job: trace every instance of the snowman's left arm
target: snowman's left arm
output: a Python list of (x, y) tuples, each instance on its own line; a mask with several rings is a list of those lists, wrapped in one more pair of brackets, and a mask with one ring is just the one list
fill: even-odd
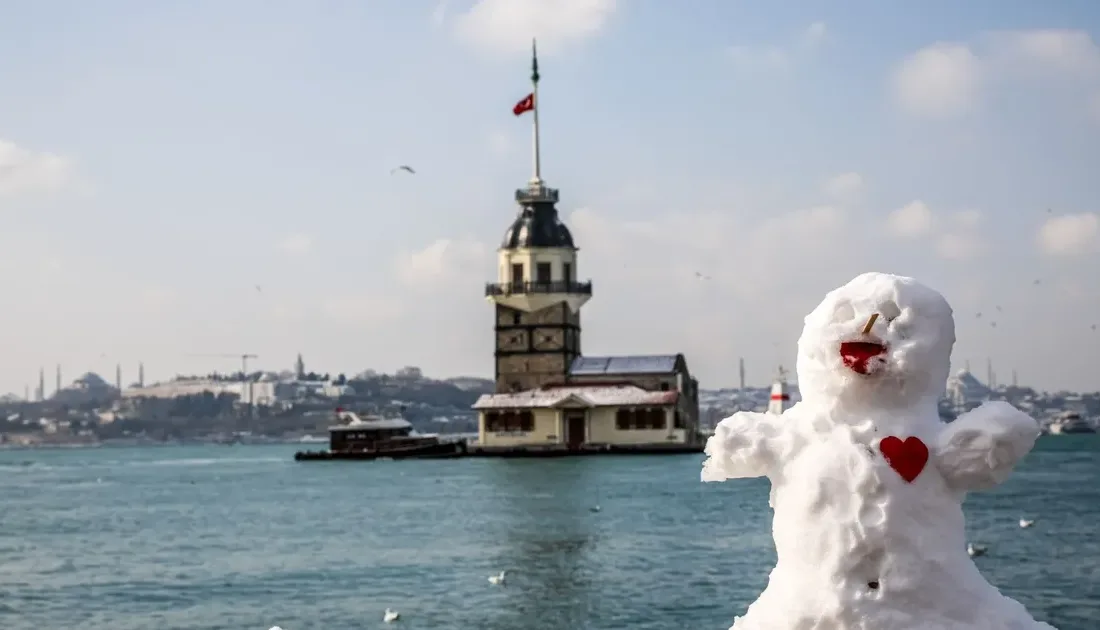
[(989, 489), (1003, 482), (1017, 463), (1031, 450), (1041, 431), (1036, 421), (1007, 402), (990, 401), (960, 416), (941, 431), (933, 456), (937, 467), (950, 487), (964, 491)]

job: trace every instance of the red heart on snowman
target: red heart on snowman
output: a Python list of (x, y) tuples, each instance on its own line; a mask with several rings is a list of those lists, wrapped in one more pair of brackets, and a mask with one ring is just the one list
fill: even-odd
[(917, 478), (925, 466), (929, 457), (928, 447), (918, 437), (910, 437), (902, 441), (899, 437), (889, 436), (882, 439), (879, 444), (879, 448), (889, 465), (904, 479), (910, 483)]

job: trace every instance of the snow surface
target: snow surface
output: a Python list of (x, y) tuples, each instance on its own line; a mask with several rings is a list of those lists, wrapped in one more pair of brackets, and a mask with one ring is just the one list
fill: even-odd
[[(774, 511), (773, 533), (778, 559), (765, 590), (730, 630), (1053, 630), (1052, 626), (1034, 620), (1024, 607), (986, 582), (967, 553), (962, 504), (966, 491), (990, 488), (1003, 481), (1040, 435), (1037, 422), (1005, 402), (989, 402), (946, 425), (939, 417), (936, 404), (946, 382), (955, 334), (951, 308), (941, 295), (910, 278), (868, 272), (829, 294), (807, 318), (798, 346), (797, 373), (803, 399), (780, 415), (739, 412), (721, 422), (707, 444), (702, 481), (767, 476), (771, 482), (770, 504)], [(927, 463), (920, 469), (920, 447), (916, 445), (918, 475), (908, 483), (880, 451), (882, 439), (918, 437), (927, 447)], [(864, 376), (847, 367), (839, 355), (842, 341), (881, 341), (887, 349), (875, 370)], [(868, 335), (862, 333), (873, 313), (880, 313)], [(900, 455), (894, 454), (894, 464), (902, 469)]]

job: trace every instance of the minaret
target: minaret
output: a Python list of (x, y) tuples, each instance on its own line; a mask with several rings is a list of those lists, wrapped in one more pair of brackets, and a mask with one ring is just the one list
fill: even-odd
[(138, 387), (143, 389), (144, 385), (144, 367), (143, 362), (139, 362), (138, 377)]
[(498, 282), (487, 284), (485, 297), (495, 305), (495, 376), (497, 392), (523, 391), (565, 381), (571, 364), (581, 353), (580, 332), (580, 308), (592, 297), (592, 282), (578, 282), (576, 248), (570, 231), (560, 220), (556, 207), (559, 198), (558, 190), (546, 186), (541, 174), (539, 112), (541, 105), (538, 89), (539, 79), (537, 55), (533, 41), (532, 56), (532, 91), (512, 111), (518, 116), (531, 110), (533, 123), (533, 173), (527, 187), (516, 191), (515, 199), (521, 209), (506, 233), (498, 253)]
[(742, 392), (745, 389), (746, 383), (745, 363), (743, 358), (739, 358), (739, 387)]
[(45, 400), (45, 391), (44, 368), (40, 367), (39, 380), (38, 389), (37, 387), (36, 397), (39, 402)]
[(781, 365), (778, 370), (777, 376), (772, 386), (770, 396), (767, 412), (778, 415), (783, 413), (790, 399), (787, 389), (786, 372)]
[(295, 375), (298, 380), (303, 380), (306, 374), (305, 369), (304, 361), (300, 352), (297, 356), (295, 364)]
[(121, 365), (116, 363), (116, 387), (121, 393), (122, 389), (122, 384)]
[(61, 367), (59, 363), (56, 367), (55, 382), (55, 397), (61, 391), (62, 387), (62, 378)]

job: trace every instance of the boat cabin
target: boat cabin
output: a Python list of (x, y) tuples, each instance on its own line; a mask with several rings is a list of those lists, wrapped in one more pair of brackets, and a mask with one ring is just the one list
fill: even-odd
[(411, 437), (412, 425), (402, 418), (382, 418), (375, 416), (361, 416), (353, 412), (338, 409), (336, 413), (337, 419), (343, 423), (329, 428), (330, 436), (330, 448), (332, 452), (376, 450), (379, 446)]

